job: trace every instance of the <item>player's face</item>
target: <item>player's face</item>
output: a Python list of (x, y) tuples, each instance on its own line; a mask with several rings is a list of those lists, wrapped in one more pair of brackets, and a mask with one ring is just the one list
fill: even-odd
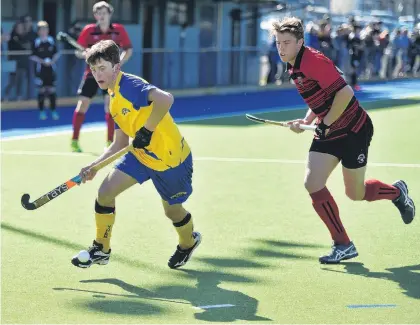
[(40, 29), (39, 27), (38, 33), (39, 37), (44, 38), (46, 38), (47, 37), (49, 33), (49, 29), (45, 27), (41, 27)]
[(101, 89), (105, 89), (112, 88), (113, 83), (119, 71), (119, 64), (118, 64), (113, 67), (111, 62), (100, 59), (95, 64), (90, 66), (93, 75), (96, 81)]
[(98, 9), (95, 13), (94, 16), (97, 22), (102, 25), (109, 25), (110, 23), (111, 15), (106, 7)]
[(303, 40), (298, 40), (293, 34), (289, 33), (276, 33), (276, 39), (277, 49), (280, 57), (283, 62), (289, 62), (293, 63), (303, 43)]

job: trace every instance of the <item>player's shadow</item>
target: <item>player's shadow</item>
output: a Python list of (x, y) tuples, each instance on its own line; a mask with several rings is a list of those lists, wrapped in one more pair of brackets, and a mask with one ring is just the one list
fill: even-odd
[(310, 249), (326, 248), (326, 246), (314, 244), (303, 243), (286, 241), (278, 240), (255, 240), (256, 247), (252, 248), (250, 252), (253, 257), (265, 258), (282, 259), (313, 259), (318, 258), (314, 255), (312, 256), (310, 255), (302, 254), (302, 251), (306, 252)]
[[(197, 280), (196, 286), (192, 287), (181, 285), (176, 285), (160, 286), (150, 291), (137, 286), (132, 285), (118, 279), (107, 279), (85, 280), (80, 282), (85, 283), (101, 283), (114, 285), (119, 287), (129, 293), (128, 297), (135, 297), (184, 304), (182, 301), (188, 301), (190, 306), (196, 310), (194, 315), (196, 319), (212, 322), (232, 322), (237, 320), (250, 321), (271, 321), (271, 319), (255, 315), (257, 314), (258, 300), (239, 291), (225, 289), (220, 287), (221, 282), (236, 282), (243, 283), (256, 281), (247, 277), (225, 273), (206, 271), (182, 270), (179, 272), (181, 278), (193, 278)], [(217, 307), (217, 305), (234, 305), (232, 306), (221, 306)], [(124, 313), (123, 307), (120, 312)], [(98, 292), (88, 291), (94, 293), (100, 293)], [(212, 306), (216, 308), (208, 307)]]
[[(85, 246), (60, 238), (50, 235), (46, 235), (41, 233), (15, 226), (5, 222), (1, 222), (1, 229), (20, 235), (35, 239), (35, 240), (54, 245), (68, 249), (74, 251), (79, 251), (86, 248)], [(147, 268), (151, 269), (152, 268), (148, 263), (138, 260), (130, 259), (122, 255), (113, 254), (113, 260), (117, 261), (127, 266), (134, 267), (138, 267), (143, 269)]]
[(369, 278), (382, 279), (392, 281), (398, 284), (403, 291), (404, 294), (411, 298), (420, 299), (420, 264), (401, 267), (391, 268), (387, 268), (385, 272), (372, 272), (361, 263), (357, 262), (345, 262), (341, 263), (344, 267), (344, 271), (330, 269), (328, 268), (322, 268), (325, 270), (333, 272), (347, 273), (349, 274), (361, 276)]

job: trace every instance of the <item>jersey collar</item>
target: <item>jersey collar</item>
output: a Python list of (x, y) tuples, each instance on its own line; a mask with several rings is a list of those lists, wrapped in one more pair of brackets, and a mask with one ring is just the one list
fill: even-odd
[(304, 52), (306, 48), (305, 45), (302, 45), (302, 46), (296, 57), (295, 62), (295, 64), (293, 66), (289, 63), (287, 63), (287, 70), (294, 69), (300, 69), (301, 62)]
[(112, 97), (116, 96), (115, 95), (115, 89), (119, 86), (123, 73), (124, 72), (120, 71), (117, 76), (115, 84), (114, 89), (108, 89), (108, 94)]
[[(98, 24), (97, 22), (95, 27), (97, 31), (102, 32), (100, 28), (99, 23)], [(108, 30), (110, 30), (114, 29), (113, 23), (111, 22), (108, 27)]]

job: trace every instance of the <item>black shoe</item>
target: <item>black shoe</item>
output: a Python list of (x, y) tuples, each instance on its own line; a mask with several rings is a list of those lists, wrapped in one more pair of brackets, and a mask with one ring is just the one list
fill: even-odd
[(105, 253), (101, 250), (103, 249), (103, 245), (95, 241), (93, 241), (93, 245), (87, 250), (89, 252), (90, 258), (87, 262), (83, 262), (79, 261), (78, 256), (79, 255), (77, 255), (72, 258), (71, 263), (76, 266), (82, 268), (89, 268), (92, 264), (104, 265), (108, 264), (111, 252), (111, 248), (108, 253)]
[(351, 242), (347, 245), (342, 244), (336, 245), (335, 243), (332, 247), (332, 252), (328, 255), (323, 256), (319, 258), (319, 262), (322, 264), (337, 264), (342, 260), (347, 260), (358, 256), (358, 253), (355, 246), (354, 246), (353, 242)]
[(408, 224), (412, 222), (414, 218), (415, 214), (415, 206), (413, 200), (409, 197), (408, 192), (408, 188), (405, 182), (401, 180), (399, 180), (392, 184), (394, 186), (400, 190), (400, 196), (396, 199), (392, 201), (394, 204), (398, 209), (405, 224)]
[(191, 248), (183, 250), (178, 245), (176, 250), (175, 252), (170, 258), (168, 262), (168, 266), (173, 269), (178, 268), (186, 264), (190, 258), (195, 249), (200, 245), (201, 241), (201, 234), (198, 232), (193, 232), (193, 237), (195, 241), (195, 243)]

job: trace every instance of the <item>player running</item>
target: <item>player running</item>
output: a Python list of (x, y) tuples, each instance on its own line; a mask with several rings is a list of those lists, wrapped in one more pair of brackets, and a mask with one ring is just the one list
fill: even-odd
[(119, 47), (110, 39), (96, 44), (87, 52), (86, 61), (90, 66), (93, 75), (100, 88), (108, 91), (111, 97), (110, 110), (116, 125), (115, 140), (100, 157), (80, 172), (83, 182), (93, 179), (95, 173), (91, 170), (91, 166), (102, 161), (128, 145), (129, 138), (133, 138), (134, 151), (127, 154), (116, 164), (115, 168), (104, 180), (100, 186), (95, 204), (96, 228), (96, 238), (89, 249), (90, 259), (85, 263), (80, 262), (76, 255), (72, 260), (73, 265), (83, 268), (89, 267), (93, 264), (108, 264), (111, 252), (110, 240), (115, 219), (115, 198), (121, 193), (137, 183), (141, 184), (150, 178), (161, 197), (166, 216), (171, 220), (179, 236), (179, 245), (167, 264), (171, 268), (177, 268), (184, 265), (201, 242), (201, 234), (193, 231), (193, 221), (190, 213), (182, 205), (192, 193), (192, 183), (193, 163), (191, 151), (186, 141), (180, 133), (169, 112), (173, 102), (172, 95), (148, 83), (139, 77), (120, 71)]
[(413, 200), (409, 197), (406, 183), (400, 180), (391, 185), (387, 184), (375, 179), (365, 180), (366, 167), (369, 147), (373, 134), (373, 127), (371, 119), (355, 97), (352, 88), (348, 86), (331, 60), (319, 52), (303, 44), (303, 29), (302, 22), (297, 18), (289, 17), (273, 24), (272, 31), (276, 38), (278, 51), (283, 62), (287, 62), (288, 71), (296, 86), (298, 91), (310, 108), (305, 117), (289, 122), (292, 131), (297, 133), (304, 132), (298, 128), (300, 124), (311, 124), (317, 117), (317, 129), (309, 153), (304, 184), (312, 199), (313, 207), (328, 228), (334, 242), (332, 252), (319, 258), (320, 263), (332, 264), (359, 256), (355, 245), (351, 242), (341, 221), (337, 205), (326, 186), (327, 179), (341, 160), (346, 194), (351, 200), (362, 201), (391, 200), (398, 209), (405, 224), (411, 223), (415, 215), (415, 208)]
[[(111, 18), (113, 11), (113, 7), (105, 1), (97, 2), (93, 7), (93, 12), (97, 23), (85, 26), (78, 38), (78, 43), (85, 48), (89, 48), (97, 42), (101, 40), (112, 40), (118, 44), (123, 50), (122, 55), (121, 65), (125, 63), (132, 56), (132, 46), (127, 33), (123, 25), (111, 23)], [(87, 66), (82, 79), (78, 92), (79, 98), (73, 117), (73, 132), (71, 144), (71, 148), (73, 152), (82, 152), (79, 143), (79, 137), (80, 131), (92, 98), (94, 97), (98, 90), (98, 85), (95, 81), (90, 70), (89, 66)], [(109, 113), (109, 95), (104, 90), (104, 102), (105, 118), (107, 125), (107, 146), (112, 142), (114, 134), (114, 123)], [(86, 51), (78, 55), (85, 59)]]
[(44, 109), (45, 96), (49, 98), (50, 104), (51, 115), (54, 120), (58, 120), (59, 116), (56, 110), (56, 94), (55, 83), (56, 77), (55, 68), (55, 64), (60, 57), (53, 37), (49, 36), (49, 24), (45, 21), (39, 21), (37, 25), (38, 31), (38, 36), (32, 45), (32, 54), (29, 58), (36, 63), (35, 68), (35, 77), (36, 75), (35, 83), (38, 87), (38, 100), (39, 116), (40, 120), (46, 120), (48, 117)]

